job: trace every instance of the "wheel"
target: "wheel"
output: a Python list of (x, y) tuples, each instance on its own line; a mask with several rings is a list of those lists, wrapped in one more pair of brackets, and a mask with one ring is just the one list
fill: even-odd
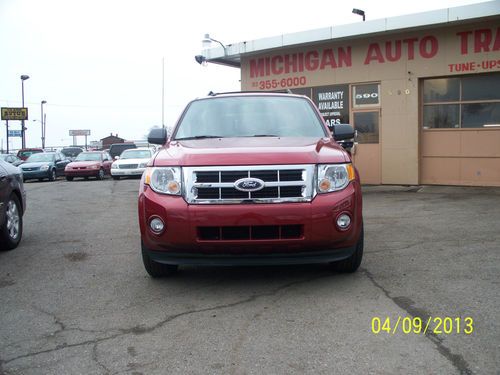
[(178, 267), (177, 265), (174, 265), (159, 263), (152, 260), (147, 253), (147, 250), (141, 242), (142, 252), (142, 257), (145, 269), (151, 277), (156, 278), (164, 277), (173, 275), (177, 271)]
[(98, 174), (97, 177), (98, 180), (103, 180), (104, 178), (104, 176), (105, 174), (103, 169), (100, 169)]
[(120, 176), (112, 176), (113, 180), (120, 180)]
[(72, 176), (66, 176), (66, 180), (69, 181), (73, 181), (74, 177)]
[(85, 175), (84, 180), (89, 180), (89, 178), (90, 177), (86, 176)]
[(55, 168), (54, 170), (53, 168), (49, 173), (48, 179), (50, 180), (48, 181), (55, 181), (57, 177), (56, 172)]
[(12, 194), (9, 199), (7, 203), (6, 208), (5, 218), (0, 229), (0, 249), (5, 250), (9, 250), (13, 249), (17, 247), (20, 241), (22, 236), (23, 222), (22, 217), (21, 206), (19, 200), (16, 195)]
[(362, 225), (360, 237), (356, 245), (356, 249), (354, 253), (348, 258), (340, 261), (331, 263), (332, 269), (337, 272), (346, 273), (351, 273), (355, 272), (360, 266), (363, 254), (364, 242), (364, 229)]

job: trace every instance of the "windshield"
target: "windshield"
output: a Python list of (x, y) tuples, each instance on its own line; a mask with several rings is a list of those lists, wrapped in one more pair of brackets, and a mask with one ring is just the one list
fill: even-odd
[(120, 157), (122, 159), (147, 159), (151, 158), (151, 152), (148, 150), (136, 150), (130, 149), (132, 150), (127, 150), (123, 151)]
[(26, 151), (19, 151), (18, 153), (18, 157), (24, 158), (28, 158), (31, 155), (35, 153), (40, 153), (43, 151), (39, 150), (28, 150)]
[(241, 96), (237, 97), (225, 97), (200, 100), (192, 102), (187, 109), (177, 128), (174, 139), (184, 139), (218, 137), (245, 137), (266, 136), (289, 137), (325, 137), (326, 133), (320, 119), (308, 101), (300, 97), (256, 96)]
[(78, 148), (64, 148), (66, 149), (62, 149), (61, 152), (62, 153), (66, 156), (70, 157), (74, 157), (81, 153), (82, 151), (82, 149)]
[(50, 162), (54, 161), (55, 157), (55, 154), (43, 153), (35, 153), (28, 157), (27, 161), (25, 162)]
[(76, 157), (75, 161), (100, 161), (101, 159), (101, 153), (90, 153), (82, 152)]

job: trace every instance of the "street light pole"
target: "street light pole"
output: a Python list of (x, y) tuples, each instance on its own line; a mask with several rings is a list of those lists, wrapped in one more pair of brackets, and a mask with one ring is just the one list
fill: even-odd
[(42, 100), (41, 103), (41, 133), (42, 149), (45, 149), (45, 122), (44, 113), (44, 109), (43, 105), (47, 103), (45, 100)]
[[(22, 106), (24, 109), (24, 81), (30, 78), (28, 75), (22, 75), (20, 76), (22, 83)], [(24, 148), (26, 147), (25, 136), (25, 121), (23, 118), (22, 123), (21, 135), (22, 137), (22, 148)]]

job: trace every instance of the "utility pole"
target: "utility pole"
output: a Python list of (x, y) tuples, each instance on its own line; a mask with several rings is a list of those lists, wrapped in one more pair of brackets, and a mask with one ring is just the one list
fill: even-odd
[[(26, 130), (25, 125), (25, 121), (23, 118), (22, 123), (21, 135), (22, 139), (22, 148), (26, 148), (25, 131)], [(30, 78), (28, 75), (22, 75), (20, 76), (22, 83), (22, 106), (24, 109), (24, 81)]]

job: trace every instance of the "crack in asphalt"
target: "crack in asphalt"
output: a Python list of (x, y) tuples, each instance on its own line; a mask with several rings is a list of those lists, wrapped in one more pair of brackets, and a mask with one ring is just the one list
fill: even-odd
[(95, 343), (93, 346), (92, 351), (92, 359), (98, 366), (99, 367), (104, 370), (105, 374), (110, 374), (111, 371), (102, 363), (99, 360), (98, 356), (98, 352), (97, 347), (99, 343)]
[[(414, 302), (410, 299), (406, 297), (392, 297), (389, 292), (380, 284), (376, 281), (374, 275), (366, 269), (360, 267), (360, 269), (374, 285), (376, 287), (382, 291), (386, 297), (393, 301), (397, 306), (404, 310), (413, 317), (420, 317), (424, 322), (432, 316), (432, 315), (424, 309), (414, 306)], [(469, 365), (461, 354), (455, 354), (444, 344), (444, 340), (437, 335), (433, 331), (429, 331), (423, 335), (432, 342), (436, 347), (439, 353), (444, 357), (463, 375), (472, 375), (473, 373)]]
[[(103, 337), (87, 340), (77, 343), (69, 344), (65, 343), (57, 345), (53, 348), (42, 350), (21, 355), (8, 359), (0, 359), (0, 371), (5, 365), (20, 359), (28, 358), (65, 349), (89, 345), (93, 345), (93, 354), (99, 343), (111, 340), (123, 336), (131, 334), (136, 335), (141, 335), (149, 333), (165, 325), (178, 318), (189, 315), (212, 311), (216, 311), (250, 303), (260, 298), (273, 296), (293, 286), (303, 284), (324, 278), (334, 276), (329, 272), (321, 275), (300, 280), (293, 281), (278, 287), (269, 292), (253, 295), (244, 299), (235, 302), (199, 309), (194, 309), (171, 315), (153, 325), (149, 326), (138, 325), (130, 328), (121, 328), (108, 330), (108, 332), (115, 332), (114, 334)], [(97, 360), (97, 355), (93, 355), (93, 359), (99, 365), (101, 364)], [(60, 321), (55, 319), (60, 325), (60, 327), (66, 327)], [(47, 314), (55, 318), (52, 314), (42, 311)], [(65, 330), (59, 330), (55, 332), (61, 333)]]

